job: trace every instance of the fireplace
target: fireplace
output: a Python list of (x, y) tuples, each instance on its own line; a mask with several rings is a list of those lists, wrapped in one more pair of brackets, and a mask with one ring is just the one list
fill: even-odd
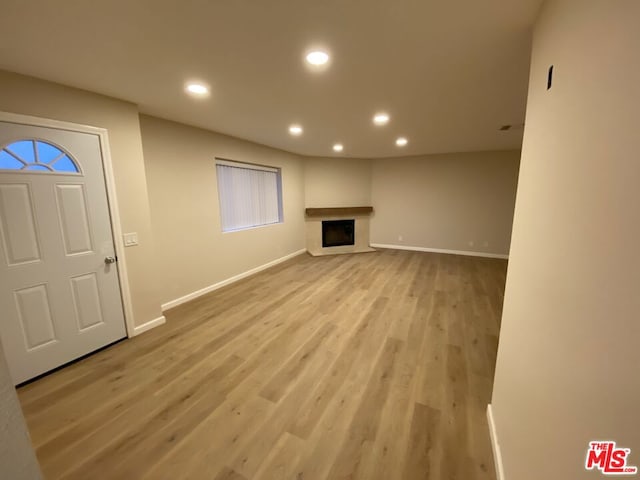
[(370, 217), (374, 211), (372, 206), (345, 206), (343, 207), (309, 207), (305, 209), (306, 248), (309, 253), (313, 256), (360, 253), (376, 251), (369, 244)]
[(355, 219), (346, 219), (344, 220), (330, 220), (322, 221), (322, 248), (333, 247), (355, 244)]

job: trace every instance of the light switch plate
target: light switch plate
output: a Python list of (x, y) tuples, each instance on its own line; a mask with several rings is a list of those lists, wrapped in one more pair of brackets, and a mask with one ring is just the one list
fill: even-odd
[(127, 233), (123, 235), (124, 239), (124, 243), (125, 247), (134, 246), (138, 245), (138, 237), (137, 232), (133, 232), (131, 233)]

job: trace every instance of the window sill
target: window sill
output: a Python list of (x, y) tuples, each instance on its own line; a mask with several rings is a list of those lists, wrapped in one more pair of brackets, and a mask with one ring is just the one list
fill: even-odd
[(245, 231), (250, 230), (259, 229), (283, 224), (285, 222), (281, 221), (267, 224), (253, 226), (243, 227), (231, 230), (222, 230), (223, 235), (224, 234), (228, 234)]

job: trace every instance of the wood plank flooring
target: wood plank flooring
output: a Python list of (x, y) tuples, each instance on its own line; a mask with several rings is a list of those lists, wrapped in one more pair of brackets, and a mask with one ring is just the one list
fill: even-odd
[(19, 395), (39, 461), (46, 479), (191, 479), (240, 480), (281, 479), (482, 480), (495, 478), (485, 414), (491, 392), (506, 268), (504, 260), (401, 251), (383, 250), (374, 253), (320, 257), (301, 256), (167, 312), (167, 324), (109, 348), (19, 389)]

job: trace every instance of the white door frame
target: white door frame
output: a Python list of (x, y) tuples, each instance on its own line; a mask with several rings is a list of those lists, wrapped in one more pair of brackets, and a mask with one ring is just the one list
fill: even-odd
[(136, 334), (135, 329), (132, 301), (127, 272), (125, 250), (122, 232), (115, 186), (115, 180), (109, 146), (108, 131), (102, 128), (31, 116), (0, 111), (0, 121), (30, 126), (56, 128), (55, 129), (98, 135), (100, 144), (103, 170), (105, 179), (111, 226), (115, 250), (118, 259), (117, 267), (127, 335), (130, 339)]

